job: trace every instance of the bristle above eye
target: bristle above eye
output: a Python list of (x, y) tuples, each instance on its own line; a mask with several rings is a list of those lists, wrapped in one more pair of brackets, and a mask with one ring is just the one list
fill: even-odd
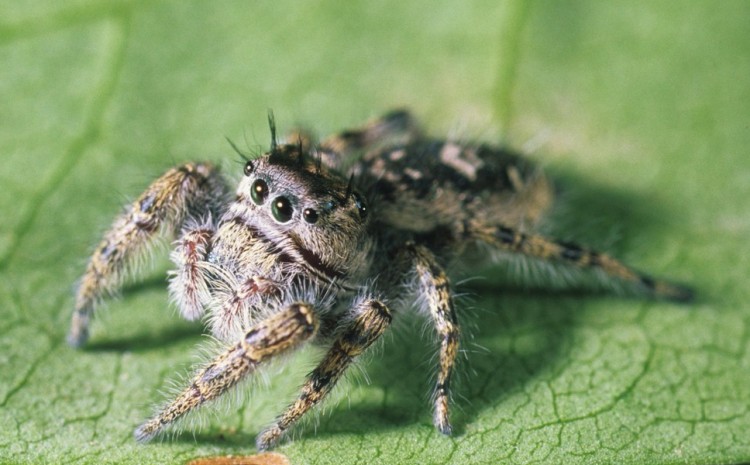
[(320, 174), (321, 173), (322, 165), (322, 154), (320, 151), (316, 151), (316, 153), (315, 162), (316, 174)]
[(268, 111), (268, 120), (269, 128), (271, 135), (271, 151), (275, 151), (278, 145), (276, 127), (275, 118), (272, 110), (270, 108)]
[(249, 157), (239, 149), (239, 148), (229, 137), (225, 137), (225, 138), (235, 152), (245, 161), (249, 161)]
[(347, 199), (351, 196), (353, 188), (353, 184), (354, 174), (352, 173), (349, 178), (349, 179), (345, 195), (345, 199)]
[(304, 156), (302, 140), (298, 138), (297, 147), (297, 160), (298, 168), (302, 169), (304, 166), (305, 162), (305, 158)]

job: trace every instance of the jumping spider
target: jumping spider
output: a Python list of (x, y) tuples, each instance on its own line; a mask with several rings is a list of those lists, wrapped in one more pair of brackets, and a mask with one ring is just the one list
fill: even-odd
[(431, 319), (438, 337), (439, 360), (433, 398), (434, 425), (441, 433), (450, 434), (449, 389), (459, 345), (459, 327), (446, 267), (477, 246), (573, 268), (587, 269), (653, 297), (685, 302), (692, 297), (689, 289), (647, 277), (607, 255), (528, 232), (552, 206), (552, 184), (539, 170), (521, 157), (486, 145), (465, 145), (422, 137), (407, 111), (397, 111), (314, 144), (300, 132), (287, 143), (277, 143), (273, 118), (269, 118), (272, 140), (269, 152), (245, 161), (243, 175), (233, 199), (224, 178), (211, 163), (187, 163), (167, 171), (119, 216), (94, 252), (79, 286), (68, 341), (77, 348), (86, 342), (91, 315), (103, 299), (120, 288), (127, 273), (161, 232), (178, 237), (170, 257), (176, 266), (169, 280), (169, 292), (184, 317), (192, 321), (204, 315), (212, 334), (226, 345), (224, 351), (195, 372), (189, 386), (134, 432), (138, 441), (147, 441), (188, 412), (225, 393), (264, 362), (315, 340), (329, 349), (309, 376), (296, 400), (257, 439), (258, 450), (270, 449), (310, 409), (322, 401), (354, 360), (385, 332), (393, 316), (416, 307)]

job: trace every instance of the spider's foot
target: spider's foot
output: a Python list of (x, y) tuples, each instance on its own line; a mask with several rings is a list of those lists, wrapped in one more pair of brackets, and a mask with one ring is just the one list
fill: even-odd
[(654, 285), (654, 293), (659, 297), (678, 303), (689, 303), (693, 301), (695, 297), (695, 293), (693, 289), (682, 285), (657, 281)]
[(265, 451), (271, 449), (276, 446), (279, 441), (283, 436), (284, 432), (278, 425), (274, 425), (261, 432), (256, 439), (256, 448), (260, 451)]
[(435, 411), (433, 421), (436, 428), (439, 431), (443, 434), (449, 436), (453, 434), (453, 429), (449, 419), (447, 399), (445, 398), (439, 398), (436, 403), (435, 407)]
[(67, 336), (67, 343), (74, 348), (80, 348), (86, 343), (89, 337), (89, 331), (88, 327), (89, 317), (87, 312), (76, 311), (73, 315), (69, 332)]
[(161, 428), (161, 424), (158, 420), (154, 419), (147, 422), (143, 424), (134, 430), (134, 436), (137, 442), (141, 443), (145, 443), (150, 441), (157, 435)]
[(453, 429), (452, 425), (448, 422), (442, 422), (438, 423), (436, 420), (435, 425), (435, 426), (439, 432), (447, 436), (451, 436), (453, 433)]

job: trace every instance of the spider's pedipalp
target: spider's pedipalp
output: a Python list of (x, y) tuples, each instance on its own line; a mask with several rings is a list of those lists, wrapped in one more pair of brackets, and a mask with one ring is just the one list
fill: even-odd
[(174, 251), (170, 255), (171, 260), (177, 265), (177, 269), (171, 273), (169, 288), (170, 294), (177, 305), (183, 317), (189, 320), (195, 320), (201, 317), (210, 300), (210, 294), (208, 278), (201, 263), (205, 261), (211, 246), (211, 242), (216, 230), (212, 220), (209, 217), (206, 221), (192, 223), (186, 226), (181, 236), (176, 242)]

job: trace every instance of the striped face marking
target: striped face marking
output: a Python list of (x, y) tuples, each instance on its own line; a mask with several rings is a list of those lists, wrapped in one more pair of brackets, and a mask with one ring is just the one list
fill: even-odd
[[(278, 274), (298, 273), (315, 282), (342, 286), (368, 250), (366, 229), (368, 224), (368, 207), (364, 196), (345, 178), (320, 166), (313, 157), (293, 145), (278, 145), (272, 152), (247, 163), (234, 201), (221, 221), (233, 227), (221, 228), (216, 239), (214, 257), (225, 264), (232, 262), (231, 267), (247, 274)], [(268, 265), (271, 261), (277, 265), (269, 271)], [(250, 249), (253, 253), (242, 253)]]

